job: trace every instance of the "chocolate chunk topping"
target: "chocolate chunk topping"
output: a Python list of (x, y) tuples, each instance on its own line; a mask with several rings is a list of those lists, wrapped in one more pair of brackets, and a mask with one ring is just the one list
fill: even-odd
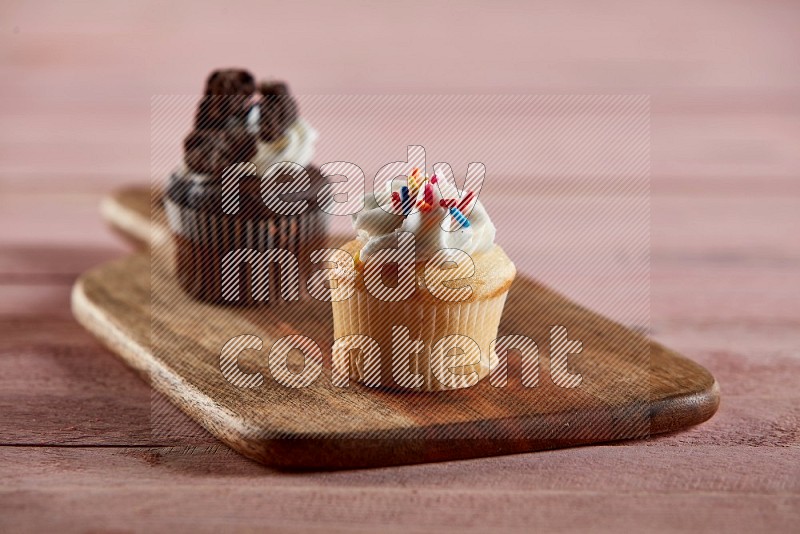
[(220, 178), (225, 168), (232, 164), (251, 161), (256, 153), (256, 140), (254, 135), (241, 128), (233, 128), (226, 130), (195, 130), (188, 135), (184, 142), (186, 166), (193, 172), (209, 175), (215, 178)]
[[(199, 129), (213, 129), (220, 130), (232, 127), (244, 126), (251, 109), (253, 95), (256, 90), (254, 79), (247, 71), (235, 69), (216, 70), (209, 78), (206, 85), (206, 93), (200, 102), (196, 116), (195, 127)], [(298, 117), (298, 107), (286, 83), (278, 81), (264, 81), (257, 86), (261, 96), (257, 103), (259, 107), (259, 137), (262, 141), (271, 142), (279, 138)]]
[(240, 96), (226, 96), (206, 95), (202, 99), (198, 107), (195, 124), (196, 129), (213, 130), (221, 130), (233, 126), (243, 126), (246, 119), (246, 116), (249, 111), (249, 103), (250, 97)]
[(199, 129), (222, 129), (232, 126), (242, 126), (250, 109), (251, 99), (255, 89), (255, 80), (248, 71), (237, 69), (216, 70), (210, 75), (206, 83), (205, 95), (200, 102), (196, 116), (195, 127)]
[(288, 96), (289, 92), (288, 87), (285, 82), (275, 81), (262, 81), (259, 86), (259, 92), (263, 95)]
[(255, 80), (253, 76), (245, 70), (239, 69), (221, 69), (213, 72), (206, 81), (206, 95), (222, 95), (226, 96), (241, 95), (252, 95), (255, 91)]
[(262, 95), (260, 102), (260, 123), (259, 136), (262, 141), (271, 142), (279, 138), (298, 117), (298, 109), (296, 101), (289, 93), (287, 85), (282, 82), (262, 82), (259, 88)]

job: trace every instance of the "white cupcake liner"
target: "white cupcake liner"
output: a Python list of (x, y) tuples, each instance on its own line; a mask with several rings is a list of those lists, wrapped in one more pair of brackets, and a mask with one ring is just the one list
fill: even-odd
[[(392, 326), (404, 326), (408, 328), (410, 339), (422, 341), (423, 350), (415, 356), (408, 357), (408, 351), (396, 346), (397, 356), (409, 360), (409, 372), (422, 377), (422, 385), (416, 390), (431, 391), (470, 387), (467, 379), (456, 379), (457, 385), (443, 383), (437, 378), (431, 364), (442, 360), (431, 357), (432, 349), (437, 341), (447, 336), (456, 334), (472, 338), (480, 349), (480, 364), (467, 366), (468, 370), (477, 372), (479, 380), (485, 378), (497, 363), (497, 356), (491, 349), (491, 343), (496, 339), (499, 324), (508, 291), (482, 300), (467, 302), (444, 302), (432, 301), (430, 296), (417, 295), (403, 302), (387, 302), (374, 298), (361, 284), (350, 299), (333, 303), (334, 339), (355, 335), (366, 335), (377, 342), (381, 350), (381, 387), (399, 387), (393, 379), (392, 360)], [(367, 374), (370, 368), (361, 351), (355, 352), (340, 350), (333, 353), (334, 366), (343, 366), (352, 357), (349, 367), (359, 381), (371, 386), (375, 385), (375, 374)], [(456, 358), (449, 366), (460, 365)], [(418, 293), (426, 290), (418, 288)]]

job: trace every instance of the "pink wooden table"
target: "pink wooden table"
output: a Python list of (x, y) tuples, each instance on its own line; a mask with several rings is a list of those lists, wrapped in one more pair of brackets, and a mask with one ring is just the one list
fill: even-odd
[[(800, 356), (800, 100), (800, 9), (792, 2), (684, 2), (599, 5), (588, 2), (547, 2), (525, 9), (512, 2), (419, 5), (409, 1), (380, 8), (361, 5), (205, 4), (3, 4), (0, 40), (0, 362), (0, 530), (185, 530), (269, 528), (299, 532), (357, 529), (372, 531), (598, 530), (796, 531), (800, 522), (800, 395), (797, 391)], [(652, 227), (651, 322), (654, 337), (708, 367), (722, 385), (722, 406), (712, 421), (686, 432), (642, 441), (450, 463), (334, 473), (285, 475), (247, 461), (175, 415), (187, 436), (166, 440), (150, 432), (151, 390), (76, 324), (68, 311), (70, 285), (81, 271), (128, 252), (98, 219), (98, 203), (104, 193), (123, 183), (147, 183), (150, 163), (149, 102), (154, 93), (196, 93), (210, 67), (243, 64), (262, 74), (288, 78), (298, 93), (634, 93), (652, 95)]]

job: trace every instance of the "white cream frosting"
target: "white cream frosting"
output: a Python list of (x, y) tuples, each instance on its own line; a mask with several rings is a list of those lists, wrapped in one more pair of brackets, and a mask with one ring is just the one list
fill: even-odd
[[(261, 173), (275, 163), (283, 161), (294, 162), (304, 167), (311, 163), (314, 152), (314, 146), (318, 136), (317, 132), (305, 119), (299, 118), (287, 129), (284, 135), (272, 142), (258, 141), (257, 152), (253, 162)], [(248, 119), (249, 124), (252, 117), (252, 112)], [(259, 109), (254, 106), (254, 110)]]
[[(273, 142), (268, 142), (257, 141), (257, 152), (252, 161), (256, 166), (259, 173), (266, 171), (272, 164), (283, 161), (293, 162), (305, 167), (312, 162), (314, 150), (314, 145), (318, 136), (317, 131), (304, 119), (298, 118), (287, 130), (282, 136)], [(214, 180), (213, 176), (191, 172), (184, 164), (178, 169), (177, 174), (198, 184)], [(255, 105), (248, 116), (248, 129), (253, 128), (254, 121), (257, 126), (258, 119), (258, 107)]]
[[(376, 251), (397, 246), (398, 242), (398, 232), (410, 232), (414, 234), (416, 247), (416, 261), (427, 261), (438, 251), (446, 249), (459, 249), (470, 255), (479, 254), (489, 251), (494, 243), (496, 229), (480, 201), (473, 200), (463, 207), (469, 224), (461, 224), (451, 214), (448, 208), (440, 204), (441, 196), (440, 185), (447, 191), (455, 192), (454, 188), (448, 187), (444, 184), (432, 184), (433, 200), (430, 209), (424, 210), (416, 207), (425, 200), (424, 185), (420, 187), (411, 210), (406, 216), (402, 215), (402, 210), (394, 209), (392, 213), (386, 211), (378, 203), (374, 195), (367, 195), (364, 209), (353, 217), (353, 224), (363, 245), (360, 254), (360, 259), (365, 260)], [(386, 199), (390, 198), (392, 184), (388, 183), (386, 195), (380, 195)]]

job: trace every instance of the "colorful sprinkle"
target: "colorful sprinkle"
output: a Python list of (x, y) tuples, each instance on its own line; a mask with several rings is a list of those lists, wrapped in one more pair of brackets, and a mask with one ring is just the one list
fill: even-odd
[(419, 186), (419, 185), (415, 178), (413, 174), (409, 176), (408, 177), (408, 184), (411, 190), (414, 191), (418, 190)]
[(401, 205), (401, 198), (399, 193), (395, 191), (396, 192), (392, 192), (392, 203), (393, 207), (397, 210), (400, 210), (402, 206)]
[(409, 188), (406, 186), (402, 186), (400, 193), (401, 199), (401, 203), (403, 214), (407, 214), (410, 210), (409, 201), (410, 197), (409, 192)]
[(424, 202), (432, 206), (434, 203), (434, 192), (433, 187), (430, 183), (426, 183), (424, 191)]
[(449, 211), (452, 216), (461, 227), (466, 228), (470, 227), (469, 221), (457, 207), (451, 207)]
[(469, 204), (471, 203), (474, 197), (474, 193), (470, 189), (467, 193), (460, 203), (459, 202), (458, 208), (462, 213), (468, 211)]
[(441, 199), (440, 202), (440, 206), (446, 208), (455, 208), (457, 205), (457, 201), (454, 199)]

